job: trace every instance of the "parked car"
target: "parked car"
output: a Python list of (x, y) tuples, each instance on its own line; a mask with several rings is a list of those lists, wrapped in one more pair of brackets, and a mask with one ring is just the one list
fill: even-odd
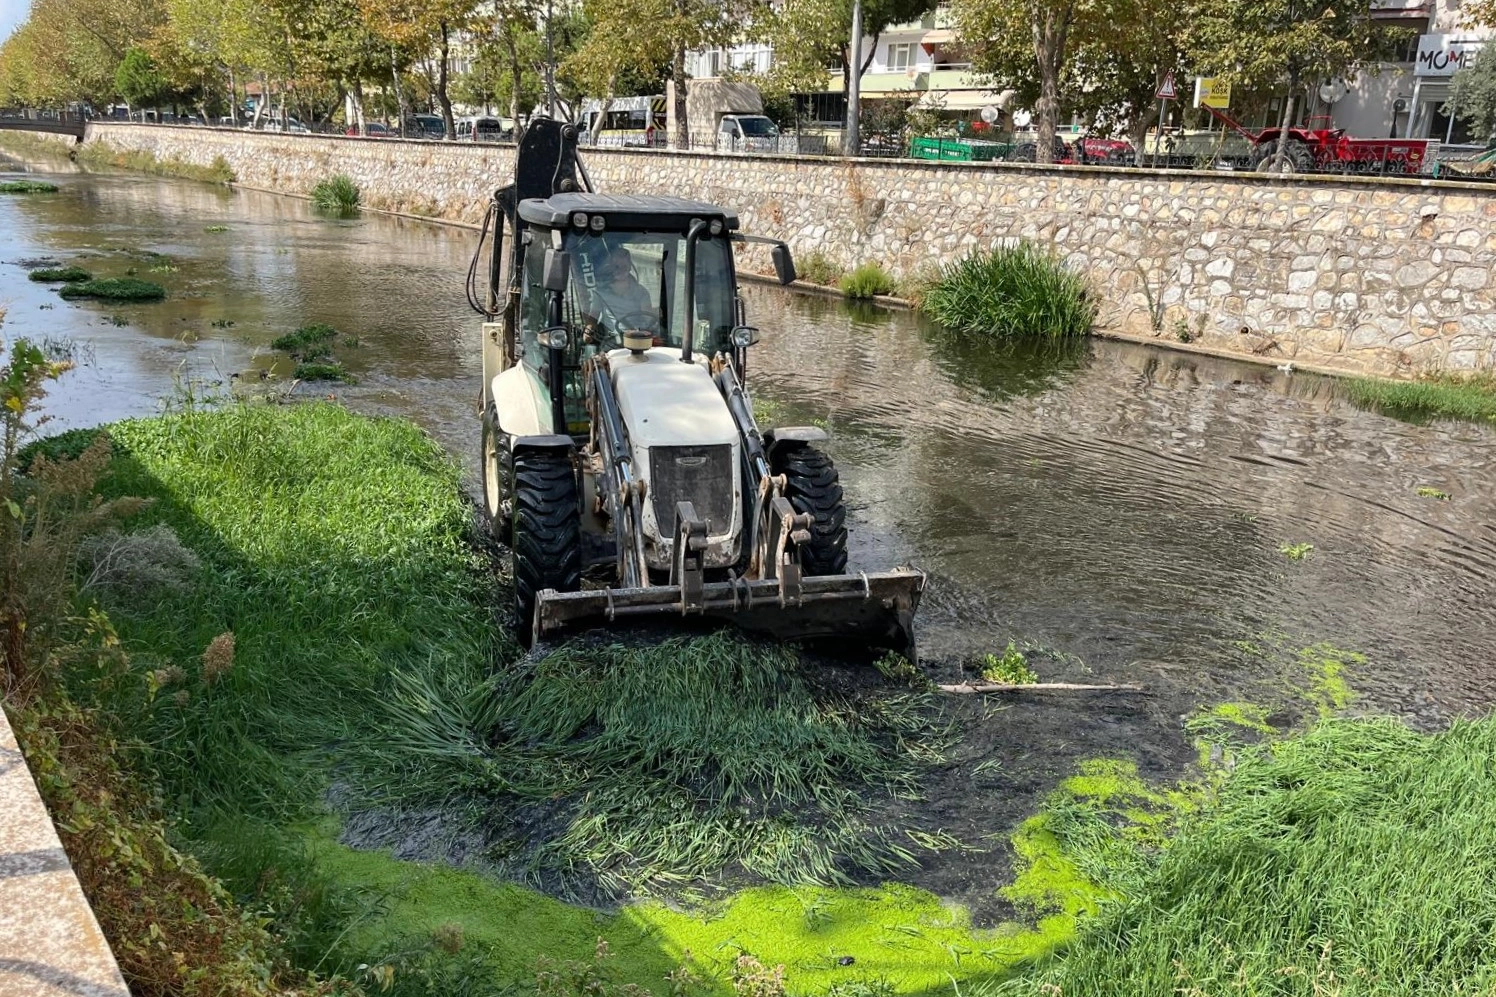
[(726, 114), (720, 119), (717, 135), (717, 148), (726, 150), (756, 152), (777, 152), (780, 131), (777, 125), (766, 116), (757, 114)]
[[(1037, 146), (1033, 140), (1016, 145), (1006, 159), (1012, 162), (1036, 162), (1036, 152)], [(1057, 135), (1054, 139), (1052, 162), (1056, 164), (1068, 164), (1072, 162), (1070, 147)]]
[[(393, 134), (389, 127), (379, 122), (366, 122), (365, 127), (364, 137), (377, 138), (386, 138)], [(359, 136), (359, 128), (355, 125), (347, 128), (345, 134), (349, 136)]]
[(406, 128), (407, 137), (422, 139), (440, 139), (445, 137), (445, 126), (442, 116), (430, 114), (417, 114), (410, 119)]
[(513, 136), (513, 125), (505, 119), (490, 117), (469, 117), (455, 122), (456, 140), (463, 141), (494, 142), (507, 140)]

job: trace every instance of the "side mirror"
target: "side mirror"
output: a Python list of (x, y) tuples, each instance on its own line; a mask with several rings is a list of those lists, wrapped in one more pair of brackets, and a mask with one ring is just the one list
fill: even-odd
[(787, 244), (780, 242), (771, 250), (771, 256), (777, 278), (781, 285), (788, 285), (794, 282), (797, 276), (790, 249)]
[(562, 292), (566, 290), (569, 274), (570, 254), (563, 250), (547, 249), (544, 258), (544, 267), (542, 283), (545, 290), (553, 292)]
[(734, 348), (742, 349), (758, 343), (760, 338), (759, 328), (745, 325), (738, 325), (731, 330), (731, 342)]

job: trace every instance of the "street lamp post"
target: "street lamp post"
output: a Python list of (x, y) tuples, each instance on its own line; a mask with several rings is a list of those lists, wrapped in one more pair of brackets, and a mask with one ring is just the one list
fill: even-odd
[(554, 77), (554, 57), (552, 28), (553, 10), (553, 0), (547, 0), (546, 15), (546, 84), (548, 115), (553, 121), (556, 117), (556, 97)]

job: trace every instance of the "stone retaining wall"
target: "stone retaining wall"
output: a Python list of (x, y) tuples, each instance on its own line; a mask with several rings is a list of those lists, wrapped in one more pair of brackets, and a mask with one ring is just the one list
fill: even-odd
[[(845, 268), (874, 259), (897, 275), (914, 275), (1015, 236), (1049, 245), (1090, 278), (1103, 301), (1102, 328), (1177, 342), (1183, 332), (1199, 343), (1243, 355), (1381, 373), (1496, 366), (1496, 292), (1490, 271), (1496, 256), (1496, 186), (1394, 180), (1152, 172), (1123, 169), (831, 159), (621, 149), (585, 153), (586, 166), (600, 190), (623, 193), (670, 193), (714, 201), (739, 211), (746, 231), (786, 238), (799, 256), (818, 251)], [(89, 125), (87, 140), (204, 166), (221, 155), (245, 185), (305, 194), (317, 180), (342, 171), (359, 183), (368, 205), (468, 222), (480, 219), (490, 193), (510, 178), (511, 147), (260, 133), (104, 123)]]
[(0, 993), (8, 997), (129, 997), (128, 991), (109, 948), (65, 854), (4, 713), (0, 709)]

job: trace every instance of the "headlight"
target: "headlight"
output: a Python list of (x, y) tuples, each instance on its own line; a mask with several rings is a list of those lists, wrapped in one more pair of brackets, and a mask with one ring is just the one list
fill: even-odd
[(712, 236), (717, 236), (721, 235), (724, 226), (720, 219), (714, 219), (709, 224), (709, 231)]
[(563, 327), (553, 327), (541, 331), (537, 337), (539, 344), (546, 349), (566, 350), (569, 342), (568, 330)]
[(605, 218), (601, 215), (593, 215), (590, 220), (590, 227), (593, 232), (602, 232), (605, 227)]
[(589, 221), (589, 216), (584, 212), (575, 212), (572, 216), (571, 220), (573, 225), (580, 229), (586, 229)]

